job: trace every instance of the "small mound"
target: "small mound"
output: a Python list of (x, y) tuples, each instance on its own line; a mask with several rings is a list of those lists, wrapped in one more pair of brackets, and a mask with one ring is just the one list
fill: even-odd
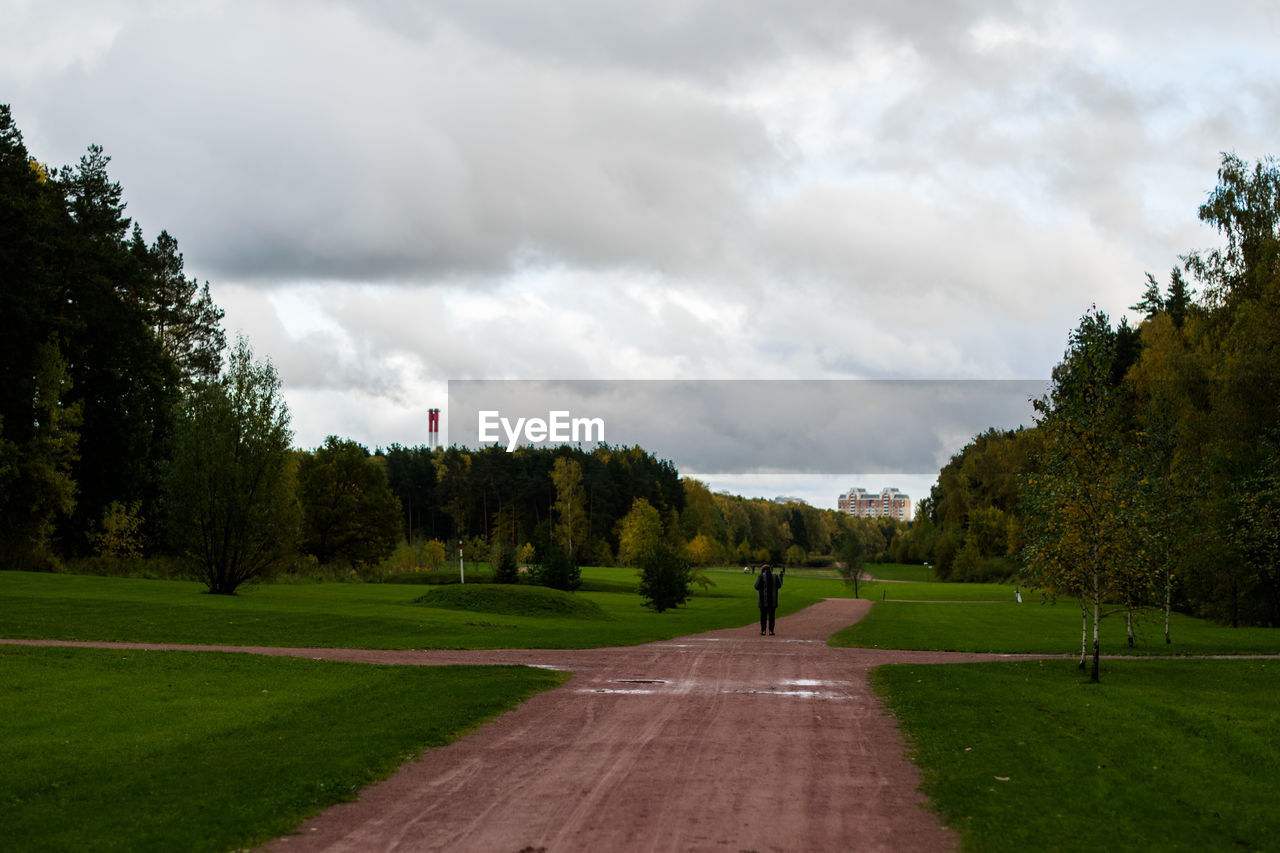
[(538, 586), (519, 586), (503, 584), (455, 584), (436, 589), (415, 599), (414, 603), (437, 608), (520, 616), (569, 618), (593, 620), (604, 620), (609, 618), (595, 602), (579, 598), (571, 593)]

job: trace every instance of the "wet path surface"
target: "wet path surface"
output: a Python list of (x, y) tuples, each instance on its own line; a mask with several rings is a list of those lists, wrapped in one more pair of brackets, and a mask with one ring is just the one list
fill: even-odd
[(414, 651), (174, 646), (147, 644), (65, 644), (218, 650), (385, 664), (527, 664), (562, 668), (576, 673), (563, 687), (543, 693), (449, 746), (430, 751), (363, 793), (357, 802), (332, 807), (270, 845), (272, 851), (686, 851), (947, 850), (958, 846), (955, 837), (925, 808), (917, 769), (907, 760), (900, 732), (867, 686), (868, 668), (890, 662), (934, 663), (1010, 659), (1014, 656), (829, 648), (825, 638), (865, 615), (868, 601), (835, 598), (778, 621), (778, 636), (761, 637), (756, 626), (718, 631), (640, 646), (589, 650)]

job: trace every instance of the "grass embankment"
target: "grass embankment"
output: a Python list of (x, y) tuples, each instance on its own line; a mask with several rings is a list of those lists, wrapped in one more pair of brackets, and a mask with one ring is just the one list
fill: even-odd
[(1075, 674), (1074, 664), (1061, 661), (929, 666), (896, 665), (876, 668), (872, 678), (909, 736), (925, 778), (924, 791), (971, 850), (1275, 850), (1280, 833), (1280, 813), (1274, 806), (1280, 791), (1280, 707), (1280, 661), (1107, 661), (1101, 685), (1091, 685)]
[(596, 602), (569, 592), (540, 587), (524, 587), (490, 584), (473, 584), (441, 587), (414, 599), (414, 603), (432, 608), (535, 617), (604, 620), (610, 618)]
[[(381, 648), (587, 648), (645, 643), (703, 631), (751, 624), (758, 616), (753, 576), (727, 571), (709, 571), (717, 586), (696, 593), (685, 605), (658, 615), (643, 607), (635, 588), (636, 572), (630, 569), (588, 568), (583, 569), (584, 589), (573, 594), (574, 599), (595, 604), (606, 618), (430, 607), (429, 601), (414, 603), (425, 592), (421, 586), (393, 584), (266, 584), (249, 588), (235, 596), (208, 596), (200, 583), (10, 572), (0, 572), (0, 637), (23, 638), (219, 644)], [(847, 594), (839, 581), (787, 577), (778, 614), (788, 614), (829, 596)], [(540, 588), (522, 585), (508, 588), (512, 595), (538, 596)]]
[(303, 817), (355, 794), (425, 748), (445, 743), (536, 692), (563, 682), (564, 674), (519, 667), (388, 667), (226, 654), (0, 647), (0, 714), (6, 734), (0, 741), (0, 818), (6, 850), (223, 850), (258, 843), (290, 831)]

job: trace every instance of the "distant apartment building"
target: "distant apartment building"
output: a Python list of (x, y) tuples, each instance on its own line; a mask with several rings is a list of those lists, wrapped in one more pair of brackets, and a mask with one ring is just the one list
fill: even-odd
[(896, 488), (888, 487), (877, 493), (869, 493), (863, 488), (852, 488), (838, 497), (838, 510), (859, 517), (892, 518), (904, 521), (912, 520), (911, 498)]

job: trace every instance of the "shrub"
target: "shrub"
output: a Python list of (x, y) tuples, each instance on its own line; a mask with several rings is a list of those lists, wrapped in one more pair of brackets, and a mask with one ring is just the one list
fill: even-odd
[(691, 574), (689, 566), (669, 547), (664, 544), (649, 551), (641, 557), (639, 593), (644, 600), (644, 605), (660, 613), (677, 607), (688, 599)]
[(555, 589), (570, 591), (578, 588), (581, 584), (580, 570), (569, 555), (557, 547), (552, 547), (548, 551), (542, 563), (535, 569), (534, 576), (535, 583)]
[(512, 584), (518, 582), (518, 564), (514, 548), (506, 543), (498, 541), (494, 543), (490, 556), (490, 562), (494, 582), (501, 584)]

